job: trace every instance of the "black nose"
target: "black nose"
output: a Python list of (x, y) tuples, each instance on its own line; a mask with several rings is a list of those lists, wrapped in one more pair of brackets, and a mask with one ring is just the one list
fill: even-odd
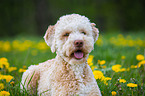
[(83, 45), (83, 41), (81, 40), (75, 40), (74, 43), (75, 47), (82, 47)]

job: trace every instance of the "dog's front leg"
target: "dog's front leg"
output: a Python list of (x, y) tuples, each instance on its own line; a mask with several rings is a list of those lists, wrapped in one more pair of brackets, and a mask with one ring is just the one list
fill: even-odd
[(36, 65), (32, 65), (27, 69), (29, 70), (25, 70), (27, 71), (23, 73), (22, 80), (20, 86), (22, 90), (20, 91), (24, 91), (22, 92), (26, 91), (30, 94), (37, 94), (38, 81), (39, 79), (40, 73), (38, 69), (38, 66)]

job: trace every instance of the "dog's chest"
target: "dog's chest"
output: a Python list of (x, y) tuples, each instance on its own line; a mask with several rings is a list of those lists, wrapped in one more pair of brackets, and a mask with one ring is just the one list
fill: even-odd
[(71, 69), (74, 73), (75, 77), (78, 81), (78, 85), (79, 89), (77, 92), (78, 95), (79, 93), (79, 96), (83, 95), (81, 96), (83, 96), (88, 93), (89, 93), (91, 89), (92, 89), (90, 85), (91, 85), (89, 78), (89, 76), (87, 75), (89, 75), (87, 67), (87, 65), (83, 64), (85, 65), (80, 65), (76, 64), (78, 65), (74, 65), (70, 67)]
[(66, 65), (59, 67), (54, 66), (54, 68), (53, 67), (50, 69), (54, 69), (52, 71), (49, 70), (48, 72), (44, 72), (43, 75), (46, 76), (44, 80), (41, 80), (46, 82), (44, 86), (45, 86), (45, 90), (42, 91), (50, 90), (44, 94), (48, 93), (47, 94), (51, 91), (51, 94), (52, 92), (54, 96), (56, 96), (62, 94), (66, 94), (63, 96), (74, 95), (79, 94), (81, 96), (80, 94), (85, 94), (89, 92), (91, 88), (87, 80), (85, 79), (87, 79), (86, 75), (87, 75), (85, 71), (84, 70), (86, 66), (87, 65), (71, 65), (73, 66), (69, 65), (69, 66)]
[(74, 72), (75, 77), (78, 81), (80, 83), (84, 82), (83, 81), (84, 76), (85, 78), (84, 73), (84, 69), (85, 65), (83, 63), (82, 65), (76, 64), (77, 65), (72, 65), (70, 66), (70, 70), (72, 70), (73, 74)]

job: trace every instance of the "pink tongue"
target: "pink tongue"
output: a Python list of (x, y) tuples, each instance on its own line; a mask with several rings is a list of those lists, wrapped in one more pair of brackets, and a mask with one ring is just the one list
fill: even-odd
[(79, 59), (83, 58), (83, 52), (74, 52), (74, 54), (75, 58)]

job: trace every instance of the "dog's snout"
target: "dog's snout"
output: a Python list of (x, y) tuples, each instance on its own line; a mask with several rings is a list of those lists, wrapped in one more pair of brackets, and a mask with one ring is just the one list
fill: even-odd
[(75, 40), (74, 43), (75, 47), (82, 47), (83, 45), (83, 41), (81, 40)]

